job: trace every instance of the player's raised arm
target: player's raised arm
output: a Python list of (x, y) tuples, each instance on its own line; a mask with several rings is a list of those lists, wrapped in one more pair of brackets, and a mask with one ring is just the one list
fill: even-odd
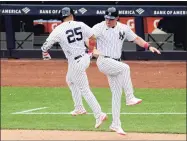
[(49, 55), (48, 51), (53, 45), (55, 43), (59, 42), (59, 40), (58, 36), (59, 32), (56, 31), (58, 30), (53, 30), (49, 36), (46, 40), (44, 44), (43, 44), (41, 48), (42, 52), (42, 56), (44, 60), (50, 60), (51, 58), (50, 53)]
[(155, 51), (157, 54), (161, 54), (161, 52), (159, 50), (152, 46), (140, 37), (139, 36), (134, 40), (134, 44), (135, 43), (140, 46), (149, 50), (154, 53)]
[(131, 41), (132, 41), (141, 47), (145, 48), (149, 50), (154, 53), (155, 52), (159, 54), (161, 54), (161, 52), (159, 50), (152, 46), (140, 37), (135, 34), (130, 28), (128, 28), (127, 37), (128, 40)]

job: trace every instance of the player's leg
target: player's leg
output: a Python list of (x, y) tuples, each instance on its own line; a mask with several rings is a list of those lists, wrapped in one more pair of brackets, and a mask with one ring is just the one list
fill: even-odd
[(97, 100), (90, 89), (88, 80), (86, 72), (86, 70), (88, 67), (90, 63), (90, 60), (88, 55), (84, 55), (79, 61), (75, 61), (74, 68), (74, 79), (73, 81), (77, 86), (79, 88), (82, 95), (92, 110), (96, 119), (96, 123), (95, 127), (98, 128), (101, 124), (107, 117), (105, 113), (102, 113), (101, 108)]
[(72, 79), (71, 76), (71, 70), (69, 67), (68, 70), (66, 77), (66, 81), (70, 89), (72, 96), (72, 97), (74, 104), (74, 110), (70, 113), (74, 116), (84, 114), (86, 114), (86, 111), (83, 105), (81, 92), (80, 92), (79, 88), (75, 85), (71, 79)]
[(114, 75), (116, 76), (109, 75), (107, 76), (109, 84), (112, 94), (112, 120), (113, 118), (112, 125), (110, 126), (121, 127), (120, 114), (121, 105), (121, 101), (122, 89), (121, 82), (119, 82), (119, 80), (118, 76)]
[(105, 58), (99, 57), (97, 61), (97, 65), (100, 71), (107, 75), (108, 81), (111, 89), (112, 95), (112, 115), (113, 119), (112, 123), (110, 127), (111, 130), (115, 131), (120, 134), (124, 135), (126, 134), (121, 127), (120, 116), (121, 103), (122, 87), (122, 83), (120, 73), (121, 73), (123, 68), (121, 67), (121, 63), (112, 59), (108, 58)]
[(124, 63), (122, 63), (123, 70), (120, 74), (120, 78), (122, 83), (122, 86), (124, 90), (126, 97), (126, 105), (134, 105), (138, 104), (142, 102), (142, 100), (135, 97), (134, 94), (132, 82), (130, 74), (130, 69), (129, 65), (128, 65)]
[(112, 93), (112, 120), (113, 118), (112, 123), (110, 126), (110, 129), (113, 131), (117, 132), (119, 134), (124, 135), (126, 134), (122, 128), (121, 127), (120, 115), (121, 107), (121, 101), (122, 91), (121, 82), (119, 81), (120, 79), (120, 75), (116, 75), (118, 76), (107, 76), (109, 83)]
[(120, 81), (125, 92), (127, 105), (134, 105), (139, 103), (143, 100), (137, 98), (136, 99), (133, 92), (133, 88), (130, 75), (130, 69), (128, 65), (122, 62), (119, 62), (115, 60), (109, 58), (99, 57), (97, 61), (97, 65), (100, 71), (107, 75), (121, 75), (120, 80)]
[[(87, 76), (86, 72), (82, 72), (78, 77), (77, 80), (78, 83), (77, 83), (82, 95), (90, 107), (94, 113), (95, 118), (98, 118), (101, 113), (101, 108), (97, 100), (90, 89), (88, 82)], [(82, 80), (81, 81), (78, 82), (79, 81), (78, 80)]]

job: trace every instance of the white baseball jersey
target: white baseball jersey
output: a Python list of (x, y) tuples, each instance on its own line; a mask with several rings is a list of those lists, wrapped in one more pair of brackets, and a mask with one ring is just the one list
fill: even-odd
[(133, 41), (137, 36), (127, 25), (117, 22), (117, 24), (114, 28), (110, 28), (106, 25), (106, 21), (97, 24), (93, 27), (94, 33), (97, 39), (97, 48), (98, 50), (102, 55), (99, 56), (97, 60), (97, 65), (100, 71), (106, 75), (108, 79), (109, 84), (112, 94), (112, 122), (111, 126), (114, 127), (120, 127), (121, 125), (120, 117), (121, 101), (122, 91), (124, 90), (126, 97), (126, 101), (128, 101), (133, 98), (134, 98), (133, 88), (130, 75), (130, 67), (126, 64), (122, 62), (115, 60), (121, 57), (122, 47), (124, 40)]
[[(102, 114), (100, 105), (95, 97), (89, 87), (89, 82), (87, 77), (86, 70), (89, 67), (90, 63), (90, 57), (89, 55), (85, 53), (86, 48), (84, 44), (85, 40), (89, 38), (93, 35), (93, 32), (91, 28), (82, 22), (72, 21), (68, 21), (61, 24), (55, 28), (49, 36), (46, 41), (41, 48), (43, 50), (41, 51), (46, 51), (51, 48), (54, 43), (58, 42), (60, 45), (65, 54), (67, 59), (68, 59), (68, 71), (66, 76), (66, 80), (69, 87), (71, 91), (73, 100), (74, 102), (75, 110), (80, 110), (84, 109), (84, 107), (82, 101), (82, 95), (92, 110), (96, 119)], [(82, 55), (77, 60), (75, 57)]]
[(88, 26), (82, 22), (74, 21), (66, 21), (68, 22), (64, 22), (55, 28), (46, 40), (41, 49), (44, 51), (46, 51), (51, 48), (53, 44), (58, 42), (64, 52), (67, 59), (73, 58), (84, 53), (85, 53), (86, 48), (84, 44), (85, 40), (93, 35), (93, 30)]
[(107, 26), (105, 21), (99, 23), (94, 26), (93, 27), (95, 37), (96, 35), (97, 41), (97, 48), (100, 53), (105, 56), (108, 56), (112, 58), (119, 58), (121, 57), (122, 47), (124, 40), (133, 41), (137, 36), (128, 26), (119, 22), (117, 22), (117, 24), (114, 28), (110, 28)]

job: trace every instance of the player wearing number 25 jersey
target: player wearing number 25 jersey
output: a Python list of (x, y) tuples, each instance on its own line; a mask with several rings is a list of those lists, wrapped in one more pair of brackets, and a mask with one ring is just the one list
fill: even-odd
[(66, 7), (62, 9), (62, 15), (63, 23), (56, 27), (49, 36), (46, 40), (46, 41), (41, 48), (43, 52), (43, 58), (45, 59), (49, 59), (51, 58), (48, 52), (49, 49), (51, 48), (53, 44), (58, 42), (60, 45), (65, 54), (65, 55), (68, 60), (68, 71), (66, 77), (66, 81), (71, 91), (75, 109), (73, 110), (71, 114), (74, 115), (85, 114), (86, 112), (82, 103), (82, 95), (92, 110), (96, 119), (95, 129), (96, 128), (98, 128), (107, 117), (107, 115), (101, 111), (101, 108), (99, 104), (89, 87), (89, 84), (87, 76), (86, 71), (90, 64), (90, 57), (86, 52), (85, 54), (86, 49), (85, 44), (84, 45), (86, 39), (89, 39), (91, 44), (90, 45), (88, 49), (93, 50), (94, 47), (92, 42), (95, 42), (95, 40), (93, 32), (91, 28), (82, 22), (80, 22), (74, 21), (74, 14), (72, 9), (68, 7)]

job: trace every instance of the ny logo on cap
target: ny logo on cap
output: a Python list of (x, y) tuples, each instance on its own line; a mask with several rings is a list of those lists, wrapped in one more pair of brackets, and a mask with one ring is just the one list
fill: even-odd
[(108, 15), (111, 16), (111, 12), (109, 12)]
[(68, 16), (69, 12), (68, 11), (64, 11), (63, 9), (62, 14), (64, 16)]
[(70, 9), (68, 8), (63, 8), (62, 11), (62, 16), (69, 16), (70, 14)]

